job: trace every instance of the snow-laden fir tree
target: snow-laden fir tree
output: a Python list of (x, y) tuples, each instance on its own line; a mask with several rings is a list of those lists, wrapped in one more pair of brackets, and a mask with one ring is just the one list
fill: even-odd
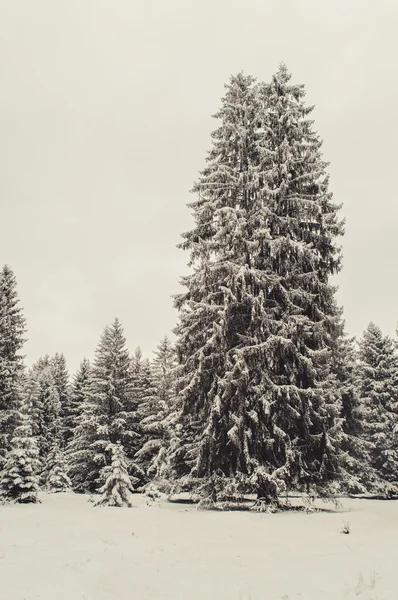
[(372, 447), (370, 454), (370, 466), (385, 483), (384, 488), (386, 493), (398, 492), (398, 361), (393, 342), (389, 336), (383, 336), (381, 329), (371, 322), (360, 340), (358, 375), (358, 384), (363, 420), (364, 435), (365, 439)]
[(17, 422), (11, 442), (11, 447), (7, 455), (7, 459), (0, 474), (0, 498), (5, 501), (21, 503), (38, 503), (40, 461), (36, 439), (33, 435), (30, 410), (30, 398), (27, 393), (24, 398), (20, 402), (20, 407), (16, 414)]
[(90, 378), (82, 405), (82, 411), (68, 452), (70, 468), (69, 473), (75, 491), (84, 491), (93, 492), (97, 489), (101, 469), (108, 464), (106, 449), (110, 443), (115, 444), (119, 442), (125, 444), (128, 458), (131, 462), (132, 456), (128, 449), (135, 453), (135, 440), (138, 436), (135, 412), (136, 408), (132, 387), (132, 380), (129, 355), (121, 323), (116, 319), (111, 327), (106, 327), (101, 337), (90, 373)]
[(68, 446), (67, 452), (68, 464), (68, 475), (71, 480), (73, 490), (78, 493), (95, 492), (100, 471), (104, 464), (104, 457), (103, 452), (98, 452), (95, 444), (99, 438), (97, 423), (98, 407), (87, 394), (82, 404), (80, 416), (76, 419), (76, 425), (73, 437)]
[(73, 438), (73, 433), (77, 425), (82, 412), (83, 404), (87, 397), (87, 393), (90, 380), (91, 365), (89, 360), (85, 358), (82, 361), (78, 369), (73, 378), (70, 397), (70, 420), (69, 422)]
[(5, 265), (0, 274), (0, 470), (4, 462), (6, 454), (10, 447), (11, 438), (14, 430), (19, 403), (20, 380), (23, 370), (23, 357), (19, 354), (24, 342), (25, 323), (19, 303), (16, 280), (12, 270)]
[(131, 495), (133, 488), (130, 477), (127, 471), (127, 458), (122, 444), (119, 442), (116, 444), (108, 444), (106, 450), (111, 454), (111, 465), (103, 467), (101, 474), (101, 478), (105, 483), (99, 488), (98, 493), (102, 495), (99, 500), (95, 503), (95, 506), (108, 506), (121, 507), (126, 506), (131, 508)]
[(91, 366), (89, 359), (83, 359), (78, 370), (75, 374), (72, 382), (70, 407), (71, 411), (71, 419), (70, 423), (73, 430), (73, 434), (68, 444), (66, 451), (66, 457), (70, 462), (68, 472), (72, 480), (72, 486), (75, 491), (82, 492), (86, 491), (85, 469), (80, 469), (83, 462), (91, 456), (89, 446), (83, 450), (82, 443), (88, 436), (91, 406), (88, 396), (88, 392), (90, 384)]
[(127, 460), (123, 446), (120, 442), (115, 444), (108, 444), (106, 449), (111, 455), (111, 464), (102, 468), (101, 477), (105, 482), (97, 491), (101, 495), (100, 499), (95, 503), (95, 506), (124, 507), (132, 507), (131, 496), (133, 489), (127, 466)]
[(56, 353), (51, 359), (51, 366), (53, 375), (54, 383), (58, 393), (60, 404), (60, 415), (62, 423), (62, 428), (63, 446), (66, 447), (73, 434), (73, 420), (71, 412), (71, 393), (69, 379), (69, 374), (67, 369), (65, 356), (61, 353)]
[(133, 356), (131, 362), (132, 390), (136, 412), (134, 414), (137, 425), (135, 429), (136, 436), (131, 438), (126, 450), (130, 456), (136, 456), (135, 468), (131, 473), (136, 479), (139, 486), (146, 484), (149, 480), (148, 467), (153, 454), (151, 442), (152, 434), (147, 428), (147, 420), (156, 413), (158, 405), (156, 390), (154, 383), (150, 361), (143, 358), (141, 350), (138, 346)]
[(70, 491), (72, 486), (71, 482), (67, 474), (67, 466), (64, 452), (61, 449), (58, 441), (55, 441), (51, 447), (46, 460), (43, 481), (44, 479), (44, 488), (49, 492), (53, 493)]
[(167, 335), (161, 342), (155, 352), (155, 356), (148, 374), (147, 382), (151, 374), (151, 380), (152, 402), (142, 402), (142, 415), (141, 426), (145, 443), (136, 455), (149, 479), (157, 479), (167, 474), (167, 452), (170, 440), (171, 413), (173, 409), (175, 396), (174, 389), (174, 373), (176, 366), (175, 350)]
[(212, 134), (213, 144), (206, 166), (194, 188), (197, 198), (191, 205), (195, 220), (195, 229), (185, 234), (181, 247), (190, 251), (193, 273), (181, 280), (188, 290), (175, 299), (180, 313), (177, 347), (179, 364), (177, 386), (182, 415), (173, 443), (172, 460), (176, 479), (195, 478), (200, 495), (213, 500), (232, 493), (234, 487), (256, 492), (265, 503), (275, 502), (285, 489), (308, 489), (327, 497), (339, 470), (337, 445), (340, 408), (331, 367), (331, 352), (341, 332), (340, 317), (334, 301), (335, 289), (329, 284), (329, 276), (340, 269), (340, 254), (335, 239), (343, 231), (328, 189), (328, 178), (320, 151), (321, 144), (308, 117), (312, 109), (304, 105), (304, 87), (289, 84), (290, 76), (283, 64), (269, 85), (255, 86), (252, 78), (241, 74), (231, 79), (217, 117), (222, 125)]
[(35, 381), (38, 392), (33, 399), (32, 414), (33, 423), (32, 424), (34, 433), (37, 437), (39, 446), (40, 457), (44, 465), (51, 447), (55, 441), (62, 447), (63, 441), (63, 431), (61, 415), (61, 403), (55, 381), (52, 362), (49, 356), (45, 356), (37, 361), (30, 370), (29, 377)]
[(152, 374), (153, 380), (156, 390), (157, 397), (167, 405), (170, 405), (174, 397), (174, 377), (175, 369), (177, 365), (176, 360), (176, 355), (174, 347), (169, 338), (166, 335), (161, 341), (155, 352), (155, 357), (152, 362)]
[(364, 416), (360, 402), (357, 377), (358, 361), (358, 354), (356, 350), (354, 338), (343, 336), (337, 343), (334, 354), (334, 369), (337, 375), (337, 384), (341, 399), (341, 407), (342, 429), (340, 446), (342, 453), (342, 462), (344, 470), (344, 476), (340, 484), (341, 490), (346, 493), (361, 494), (379, 490), (379, 477), (371, 466), (370, 453), (375, 446), (364, 438)]

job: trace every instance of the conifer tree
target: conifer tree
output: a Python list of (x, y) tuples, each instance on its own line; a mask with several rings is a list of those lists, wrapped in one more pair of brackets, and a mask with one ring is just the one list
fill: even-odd
[(37, 437), (39, 446), (40, 458), (45, 463), (52, 444), (55, 442), (62, 446), (62, 430), (61, 405), (57, 388), (55, 382), (51, 359), (47, 355), (36, 362), (33, 366), (30, 372), (30, 377), (34, 380), (37, 387), (37, 392), (33, 400), (32, 412), (33, 422), (32, 424), (34, 433)]
[[(110, 443), (115, 444), (119, 442), (126, 444), (126, 448), (132, 448), (132, 441), (137, 435), (134, 424), (135, 405), (133, 396), (130, 366), (130, 359), (120, 322), (116, 319), (111, 327), (105, 328), (96, 351), (95, 359), (90, 372), (90, 378), (85, 398), (82, 405), (82, 413), (77, 426), (74, 437), (69, 447), (70, 474), (75, 491), (96, 491), (101, 469), (108, 464), (106, 449)], [(130, 461), (133, 455), (127, 454)]]
[(9, 452), (3, 469), (0, 475), (0, 499), (7, 501), (13, 501), (19, 503), (35, 503), (39, 502), (38, 497), (39, 486), (38, 481), (38, 473), (40, 468), (40, 464), (36, 439), (33, 435), (32, 430), (29, 402), (29, 396), (21, 401), (19, 410), (17, 413), (17, 422), (11, 442), (11, 448)]
[(97, 424), (98, 422), (98, 407), (87, 394), (82, 403), (80, 415), (76, 418), (76, 425), (73, 437), (70, 442), (67, 451), (68, 467), (68, 475), (71, 480), (73, 490), (78, 493), (95, 492), (97, 486), (99, 474), (104, 465), (104, 457), (103, 452), (98, 452), (96, 446), (99, 436)]
[(177, 365), (176, 360), (176, 355), (175, 350), (171, 342), (167, 336), (165, 336), (160, 343), (155, 353), (155, 357), (152, 364), (152, 374), (154, 385), (155, 385), (157, 398), (167, 405), (170, 405), (174, 396), (174, 373)]
[(381, 480), (385, 482), (384, 488), (387, 493), (398, 492), (398, 438), (396, 425), (398, 421), (398, 361), (392, 340), (387, 336), (383, 336), (381, 329), (371, 322), (360, 340), (358, 378), (360, 399), (363, 416), (364, 437), (371, 446), (370, 459), (370, 467), (375, 470)]
[(105, 466), (102, 471), (101, 477), (104, 481), (103, 486), (99, 488), (98, 492), (102, 497), (95, 503), (95, 506), (125, 507), (131, 507), (131, 493), (133, 489), (130, 477), (127, 470), (127, 459), (122, 445), (120, 442), (116, 444), (109, 444), (106, 449), (111, 455), (111, 462), (110, 466)]
[(337, 375), (337, 384), (341, 399), (341, 407), (342, 429), (340, 448), (342, 452), (342, 460), (345, 476), (341, 482), (342, 491), (355, 494), (360, 494), (377, 490), (379, 481), (377, 474), (371, 466), (370, 455), (374, 445), (364, 439), (363, 413), (360, 402), (357, 377), (358, 361), (358, 354), (355, 348), (355, 339), (344, 336), (339, 340), (334, 353), (334, 368)]
[(63, 445), (65, 448), (73, 434), (73, 428), (71, 410), (71, 402), (70, 391), (69, 376), (66, 364), (66, 360), (63, 354), (56, 353), (51, 360), (51, 365), (55, 387), (58, 393), (60, 404), (60, 416), (62, 423), (62, 431)]
[(90, 380), (91, 365), (89, 359), (83, 359), (78, 370), (74, 376), (71, 390), (70, 409), (70, 428), (73, 434), (83, 410), (83, 404), (86, 399)]
[(190, 251), (193, 273), (181, 280), (188, 290), (175, 299), (181, 316), (177, 328), (177, 390), (181, 407), (181, 423), (174, 438), (171, 460), (176, 478), (183, 482), (184, 475), (198, 479), (200, 494), (212, 501), (221, 498), (224, 490), (231, 491), (231, 483), (255, 492), (266, 503), (276, 502), (285, 489), (311, 489), (320, 495), (328, 496), (339, 473), (338, 440), (340, 406), (330, 365), (332, 350), (341, 333), (340, 316), (328, 277), (340, 269), (340, 253), (334, 239), (343, 232), (328, 187), (328, 179), (320, 152), (321, 144), (308, 117), (312, 109), (304, 106), (304, 86), (290, 85), (287, 69), (282, 65), (269, 85), (255, 86), (252, 78), (241, 74), (231, 79), (221, 109), (216, 116), (222, 124), (213, 134), (213, 144), (206, 166), (194, 188), (198, 199), (190, 205), (194, 212), (195, 228), (186, 234), (180, 247)]
[(158, 346), (151, 368), (153, 387), (152, 395), (153, 400), (150, 404), (143, 403), (141, 425), (144, 441), (142, 448), (138, 451), (137, 456), (143, 468), (150, 479), (158, 478), (166, 474), (166, 460), (170, 439), (171, 414), (173, 409), (174, 393), (174, 373), (176, 365), (175, 351), (169, 339), (165, 337)]
[(156, 390), (154, 384), (152, 371), (150, 361), (143, 358), (141, 350), (138, 346), (131, 361), (132, 389), (135, 410), (130, 421), (135, 422), (134, 431), (135, 435), (130, 438), (130, 442), (126, 448), (129, 456), (133, 456), (137, 459), (134, 463), (130, 473), (134, 476), (141, 486), (147, 483), (149, 479), (148, 468), (152, 455), (151, 434), (147, 427), (147, 421), (156, 413), (158, 404)]
[(5, 265), (0, 274), (0, 470), (4, 462), (6, 454), (10, 447), (11, 440), (16, 423), (19, 400), (20, 379), (23, 371), (23, 357), (19, 354), (24, 342), (25, 323), (19, 303), (16, 286), (16, 280), (12, 270)]
[(39, 447), (41, 433), (43, 425), (42, 420), (43, 415), (42, 408), (42, 404), (40, 394), (40, 387), (35, 369), (36, 368), (30, 368), (25, 374), (22, 380), (23, 397), (29, 398), (29, 410), (31, 417), (32, 433), (35, 438), (37, 438), (38, 446)]
[(59, 446), (59, 444), (56, 440), (52, 445), (47, 457), (44, 476), (44, 486), (47, 491), (54, 493), (59, 492), (70, 491), (72, 486), (71, 482), (67, 474), (67, 467), (64, 453)]

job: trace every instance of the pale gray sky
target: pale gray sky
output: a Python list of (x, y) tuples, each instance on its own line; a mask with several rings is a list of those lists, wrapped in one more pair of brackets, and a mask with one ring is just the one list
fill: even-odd
[(336, 278), (349, 332), (358, 336), (372, 319), (387, 333), (394, 334), (398, 313), (397, 251), (398, 205), (396, 197), (398, 60), (397, 24), (398, 10), (396, 0), (166, 0), (0, 0), (0, 193), (1, 211), (0, 264), (8, 263), (15, 272), (28, 325), (27, 362), (31, 362), (43, 354), (64, 351), (72, 372), (84, 355), (91, 357), (103, 327), (117, 316), (122, 320), (131, 350), (139, 344), (148, 356), (162, 337), (170, 332), (177, 320), (170, 295), (179, 292), (179, 276), (185, 271), (188, 255), (176, 248), (181, 233), (192, 226), (186, 203), (193, 199), (189, 192), (210, 146), (210, 133), (217, 124), (211, 117), (218, 109), (226, 80), (240, 70), (266, 81), (284, 60), (297, 83), (306, 83), (308, 103), (315, 104), (316, 127), (324, 141), (324, 158), (330, 162), (331, 188), (347, 222), (344, 248), (344, 271)]

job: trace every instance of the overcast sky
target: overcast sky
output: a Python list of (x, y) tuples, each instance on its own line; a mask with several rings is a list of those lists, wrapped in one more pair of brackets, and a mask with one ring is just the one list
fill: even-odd
[(179, 279), (186, 269), (187, 254), (176, 248), (181, 233), (193, 224), (186, 203), (193, 199), (189, 192), (210, 146), (210, 133), (217, 124), (210, 116), (218, 110), (226, 81), (239, 70), (268, 81), (282, 60), (286, 62), (295, 82), (306, 84), (308, 104), (315, 104), (316, 127), (324, 141), (324, 159), (330, 161), (331, 189), (345, 219), (344, 269), (337, 279), (348, 331), (358, 336), (372, 319), (387, 333), (394, 334), (398, 315), (397, 95), (398, 81), (397, 3), (393, 0), (194, 0), (0, 0), (0, 264), (9, 264), (16, 274), (20, 298), (28, 324), (27, 363), (46, 353), (64, 352), (73, 372), (83, 356), (91, 357), (103, 327), (118, 315), (124, 325), (130, 349), (139, 345), (149, 357), (163, 335), (170, 333), (177, 319), (170, 295), (180, 292)]

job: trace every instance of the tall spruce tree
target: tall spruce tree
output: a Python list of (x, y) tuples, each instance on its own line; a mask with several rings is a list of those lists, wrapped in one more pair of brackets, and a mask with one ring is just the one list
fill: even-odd
[(166, 405), (170, 405), (174, 397), (174, 378), (175, 369), (177, 365), (176, 360), (176, 355), (174, 347), (169, 338), (166, 335), (161, 341), (157, 348), (152, 364), (152, 374), (153, 380), (156, 390), (156, 394), (160, 401), (164, 402)]
[[(120, 322), (116, 319), (111, 327), (106, 327), (101, 337), (90, 373), (90, 378), (82, 405), (82, 412), (73, 438), (69, 447), (70, 475), (75, 491), (95, 492), (98, 486), (101, 471), (109, 462), (106, 450), (109, 444), (123, 443), (129, 449), (135, 445), (130, 441), (136, 437), (134, 418), (135, 405), (133, 397), (129, 354), (126, 348), (126, 342)], [(133, 458), (129, 453), (128, 459)]]
[(213, 501), (243, 482), (246, 490), (254, 491), (266, 503), (275, 502), (285, 489), (310, 489), (327, 496), (339, 471), (337, 442), (340, 405), (334, 387), (335, 377), (331, 370), (331, 352), (341, 333), (340, 316), (334, 301), (335, 289), (329, 284), (329, 276), (340, 269), (340, 253), (334, 239), (343, 232), (337, 217), (338, 207), (333, 204), (320, 151), (321, 144), (308, 117), (312, 109), (304, 106), (304, 86), (289, 85), (290, 76), (283, 64), (270, 84), (255, 86), (252, 78), (241, 74), (231, 79), (217, 117), (222, 125), (212, 134), (213, 144), (205, 168), (193, 189), (199, 198), (192, 204), (196, 227), (184, 235), (183, 249), (190, 251), (193, 273), (181, 280), (188, 290), (176, 298), (176, 307), (180, 310), (177, 349), (179, 363), (177, 385), (181, 407), (181, 422), (174, 439), (171, 459), (178, 480), (184, 475), (199, 480), (199, 493)]
[(63, 431), (61, 413), (61, 404), (57, 387), (55, 381), (52, 361), (48, 355), (35, 362), (28, 376), (35, 382), (36, 392), (32, 400), (32, 421), (33, 431), (38, 440), (40, 457), (44, 465), (51, 447), (55, 440), (61, 447), (63, 443)]
[(134, 430), (135, 436), (131, 438), (128, 448), (128, 452), (130, 456), (136, 456), (135, 467), (133, 474), (136, 479), (136, 483), (141, 486), (149, 482), (148, 468), (152, 455), (152, 446), (151, 441), (152, 435), (147, 426), (147, 421), (156, 413), (158, 405), (156, 391), (154, 384), (150, 361), (143, 358), (141, 350), (138, 346), (131, 360), (132, 390), (135, 410), (134, 415), (134, 419), (136, 423)]
[(62, 422), (62, 437), (63, 447), (66, 447), (73, 434), (73, 420), (71, 412), (71, 393), (69, 379), (69, 374), (67, 369), (65, 356), (61, 353), (56, 353), (51, 360), (51, 364), (54, 382), (56, 388), (58, 393), (60, 404), (60, 415)]
[(370, 466), (385, 483), (384, 488), (386, 493), (398, 492), (398, 433), (397, 429), (398, 417), (398, 359), (395, 352), (393, 341), (387, 336), (383, 336), (381, 329), (371, 322), (360, 340), (358, 375), (358, 381), (365, 439), (371, 447), (370, 458)]
[(83, 404), (87, 397), (87, 393), (89, 385), (91, 368), (90, 361), (85, 358), (81, 363), (77, 372), (75, 373), (72, 384), (70, 398), (70, 413), (69, 426), (72, 433), (72, 439), (73, 437), (73, 433), (78, 424), (83, 408)]
[(12, 271), (8, 266), (4, 266), (0, 274), (0, 470), (4, 462), (6, 454), (11, 446), (11, 440), (16, 423), (19, 400), (20, 380), (23, 370), (23, 357), (19, 354), (24, 342), (25, 322), (18, 300), (16, 279)]
[(136, 455), (148, 478), (152, 480), (161, 477), (167, 473), (166, 462), (167, 451), (170, 443), (170, 418), (174, 404), (174, 373), (176, 366), (175, 350), (169, 339), (165, 336), (155, 352), (155, 357), (146, 378), (151, 392), (149, 403), (144, 397), (141, 406), (141, 426), (144, 443)]
[(364, 416), (359, 395), (357, 375), (359, 357), (355, 347), (355, 339), (344, 336), (337, 343), (334, 354), (334, 369), (337, 375), (337, 384), (341, 399), (341, 407), (342, 429), (340, 446), (342, 453), (342, 459), (345, 475), (340, 484), (341, 490), (346, 493), (360, 494), (379, 490), (379, 477), (371, 465), (370, 454), (374, 445), (364, 438)]

